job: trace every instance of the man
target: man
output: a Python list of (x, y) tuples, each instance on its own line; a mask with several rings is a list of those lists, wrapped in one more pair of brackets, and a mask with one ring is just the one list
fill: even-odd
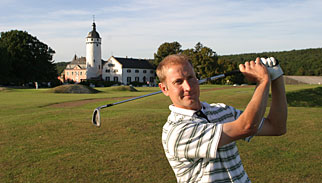
[[(238, 66), (240, 70), (248, 80), (256, 82), (257, 86), (251, 99), (245, 110), (242, 112), (230, 106), (223, 104), (209, 104), (205, 102), (200, 102), (199, 98), (200, 92), (198, 81), (188, 57), (181, 55), (170, 55), (163, 60), (159, 65), (157, 69), (157, 74), (160, 80), (159, 87), (166, 96), (169, 96), (173, 104), (169, 106), (171, 112), (166, 123), (163, 128), (162, 139), (162, 143), (168, 160), (176, 176), (178, 182), (250, 182), (241, 162), (237, 147), (235, 141), (241, 139), (246, 139), (248, 142), (252, 136), (257, 135), (273, 136), (286, 134), (287, 105), (284, 86), (283, 73), (279, 66), (272, 67), (275, 61), (273, 57), (266, 59), (262, 58), (263, 65), (258, 57), (255, 61), (246, 62)], [(272, 88), (272, 102), (268, 116), (263, 118), (266, 108), (269, 92), (270, 84)]]

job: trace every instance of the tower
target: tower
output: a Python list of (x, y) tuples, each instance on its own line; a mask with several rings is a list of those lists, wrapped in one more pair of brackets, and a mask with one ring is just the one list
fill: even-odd
[(87, 38), (86, 36), (86, 78), (88, 79), (92, 79), (97, 78), (102, 75), (102, 70), (101, 51), (101, 39), (98, 32), (96, 30), (96, 25), (94, 20), (92, 25), (93, 29), (90, 33), (89, 31)]

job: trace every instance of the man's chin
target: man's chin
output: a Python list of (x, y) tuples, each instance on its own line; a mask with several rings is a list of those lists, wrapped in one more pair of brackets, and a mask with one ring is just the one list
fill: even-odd
[(194, 110), (199, 110), (201, 105), (199, 101), (191, 100), (190, 100), (186, 103), (186, 107), (189, 109)]

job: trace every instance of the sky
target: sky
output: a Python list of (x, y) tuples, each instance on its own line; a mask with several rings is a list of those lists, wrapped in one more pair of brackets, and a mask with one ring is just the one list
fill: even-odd
[(0, 0), (0, 32), (6, 32), (12, 30), (21, 30), (27, 32), (56, 51), (54, 58), (55, 62), (66, 61), (71, 61), (74, 55), (81, 56), (86, 56), (86, 35), (92, 30), (93, 16), (94, 14), (97, 31), (102, 39), (102, 59), (106, 60), (111, 56), (139, 58), (152, 58), (161, 44), (176, 41), (182, 45), (182, 49), (193, 48), (199, 42), (215, 51), (219, 55), (224, 55), (246, 53), (257, 53), (271, 51), (284, 51), (322, 47), (322, 0), (157, 0), (48, 0)]

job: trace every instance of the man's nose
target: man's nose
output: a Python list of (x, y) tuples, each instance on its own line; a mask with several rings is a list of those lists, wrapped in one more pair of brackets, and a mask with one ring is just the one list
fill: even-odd
[(191, 90), (191, 86), (189, 82), (186, 80), (183, 82), (183, 87), (185, 91), (190, 91)]

